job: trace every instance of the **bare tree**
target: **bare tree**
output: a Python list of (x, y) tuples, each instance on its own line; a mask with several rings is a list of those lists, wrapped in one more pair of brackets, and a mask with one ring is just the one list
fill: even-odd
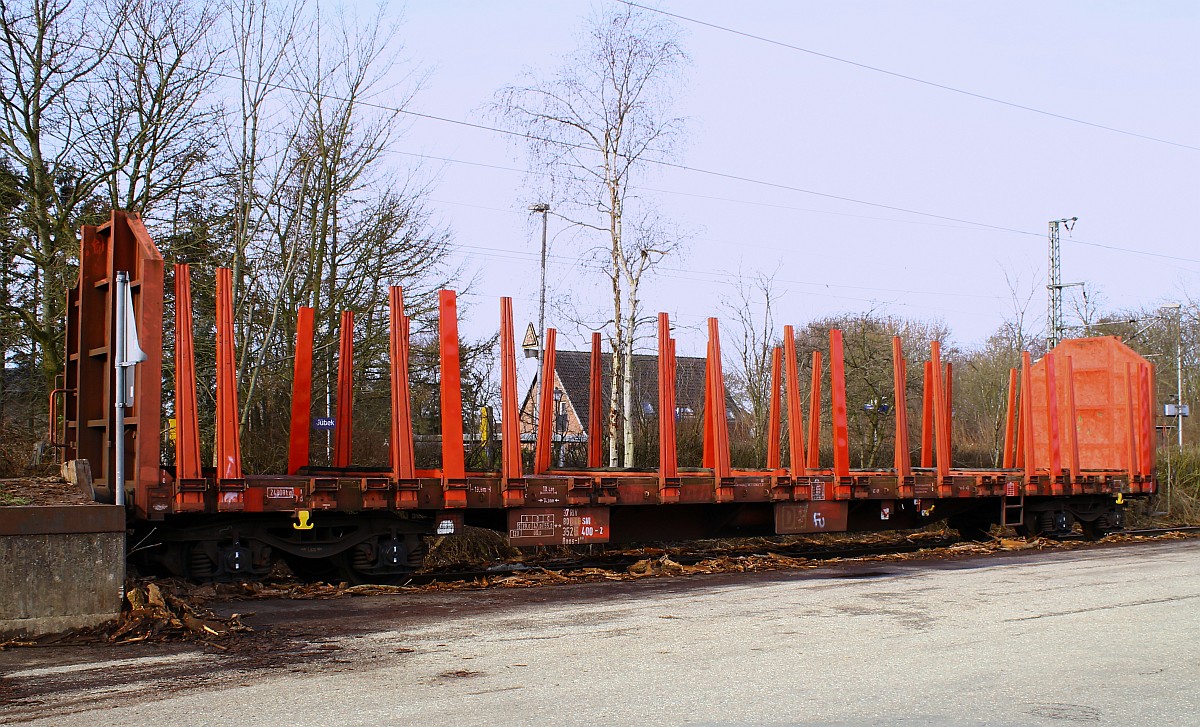
[(778, 295), (775, 285), (775, 274), (758, 273), (747, 280), (739, 276), (739, 284), (736, 289), (737, 299), (724, 302), (724, 307), (732, 313), (737, 327), (734, 340), (737, 358), (730, 376), (732, 393), (743, 400), (746, 410), (752, 415), (753, 431), (754, 466), (761, 466), (765, 458), (770, 400), (770, 389), (773, 349), (780, 340), (774, 317), (774, 303)]
[(112, 172), (125, 160), (98, 160), (86, 153), (84, 141), (98, 132), (103, 114), (91, 104), (96, 92), (96, 70), (110, 60), (110, 35), (122, 28), (128, 7), (67, 0), (35, 0), (0, 3), (0, 153), (11, 163), (19, 181), (14, 188), (23, 206), (22, 227), (12, 251), (24, 273), (23, 299), (35, 302), (10, 309), (22, 321), (26, 334), (37, 344), (37, 356), (47, 387), (61, 368), (60, 338), (63, 309), (61, 292), (73, 282), (70, 261), (76, 246), (75, 229)]
[(628, 234), (625, 222), (638, 217), (629, 208), (638, 204), (630, 192), (634, 177), (642, 173), (649, 160), (670, 154), (681, 134), (684, 120), (672, 114), (672, 101), (687, 57), (679, 41), (679, 29), (656, 16), (624, 6), (607, 8), (587, 21), (578, 49), (567, 57), (562, 68), (548, 79), (529, 74), (521, 83), (498, 91), (491, 110), (503, 123), (525, 135), (532, 167), (549, 172), (543, 179), (557, 208), (564, 205), (577, 224), (604, 235), (605, 271), (611, 285), (613, 334), (610, 338), (613, 358), (609, 429), (609, 464), (632, 466), (634, 458), (631, 365), (639, 324), (639, 287), (646, 272), (674, 246), (671, 240), (654, 233), (663, 226), (652, 222), (654, 215), (644, 213), (641, 219), (651, 221)]
[(99, 81), (94, 103), (106, 111), (98, 132), (83, 139), (90, 155), (114, 169), (106, 181), (112, 207), (135, 210), (146, 217), (165, 202), (172, 206), (160, 217), (173, 221), (185, 200), (198, 198), (217, 175), (212, 159), (222, 109), (211, 95), (216, 77), (213, 72), (222, 52), (210, 42), (209, 34), (219, 15), (204, 5), (198, 8), (168, 0), (132, 0), (125, 23), (116, 38), (110, 62), (96, 70)]

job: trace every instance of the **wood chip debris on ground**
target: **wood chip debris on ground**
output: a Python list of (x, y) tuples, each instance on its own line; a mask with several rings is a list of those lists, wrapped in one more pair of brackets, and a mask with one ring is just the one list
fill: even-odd
[(139, 585), (127, 584), (121, 615), (113, 621), (96, 627), (81, 629), (30, 639), (16, 639), (0, 642), (0, 650), (17, 646), (36, 646), (63, 643), (97, 643), (128, 644), (147, 641), (154, 642), (178, 641), (197, 642), (222, 650), (227, 648), (223, 642), (236, 635), (254, 631), (241, 622), (242, 613), (222, 618), (186, 596), (187, 588), (175, 584), (179, 594), (152, 581)]

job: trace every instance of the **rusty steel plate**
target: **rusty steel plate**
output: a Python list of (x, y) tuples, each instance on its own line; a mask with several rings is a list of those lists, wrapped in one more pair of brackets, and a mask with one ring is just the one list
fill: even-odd
[(825, 532), (845, 532), (847, 528), (849, 503), (840, 501), (809, 501), (807, 502), (789, 502), (777, 503), (774, 508), (775, 520), (775, 530), (777, 534), (795, 534)]
[(570, 507), (566, 508), (524, 508), (509, 510), (508, 515), (509, 542), (515, 546), (564, 545), (608, 543), (610, 538), (609, 517), (609, 507)]

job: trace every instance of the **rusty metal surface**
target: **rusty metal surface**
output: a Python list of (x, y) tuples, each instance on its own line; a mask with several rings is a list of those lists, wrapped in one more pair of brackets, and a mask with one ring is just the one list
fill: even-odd
[(610, 533), (609, 522), (609, 509), (605, 507), (547, 508), (526, 508), (508, 511), (509, 541), (516, 546), (596, 544), (609, 542)]
[(823, 532), (843, 532), (847, 530), (849, 503), (842, 501), (827, 501), (821, 502), (811, 501), (796, 503), (778, 503), (774, 506), (775, 528), (777, 534), (797, 534)]
[(124, 532), (126, 525), (124, 508), (113, 505), (55, 505), (47, 506), (0, 507), (0, 536), (51, 534)]

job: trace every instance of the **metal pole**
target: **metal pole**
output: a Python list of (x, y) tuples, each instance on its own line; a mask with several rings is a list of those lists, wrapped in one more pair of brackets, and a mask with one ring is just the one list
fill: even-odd
[(114, 402), (115, 417), (114, 434), (114, 453), (115, 459), (113, 489), (114, 504), (124, 507), (125, 501), (125, 440), (125, 387), (126, 330), (127, 326), (125, 301), (128, 285), (128, 273), (117, 271), (115, 288), (112, 303), (115, 309), (115, 335), (113, 341), (112, 359), (115, 371)]
[[(542, 202), (531, 205), (528, 210), (542, 214), (542, 224), (540, 268), (539, 309), (537, 337), (537, 352), (539, 379), (542, 371), (544, 362), (545, 312), (546, 286), (548, 213), (551, 207), (546, 203)], [(539, 380), (539, 396), (544, 383)]]
[(1178, 441), (1178, 447), (1182, 452), (1183, 444), (1182, 421), (1182, 406), (1183, 408), (1182, 396), (1182, 307), (1178, 310), (1177, 317), (1177, 386), (1176, 409), (1176, 425)]

